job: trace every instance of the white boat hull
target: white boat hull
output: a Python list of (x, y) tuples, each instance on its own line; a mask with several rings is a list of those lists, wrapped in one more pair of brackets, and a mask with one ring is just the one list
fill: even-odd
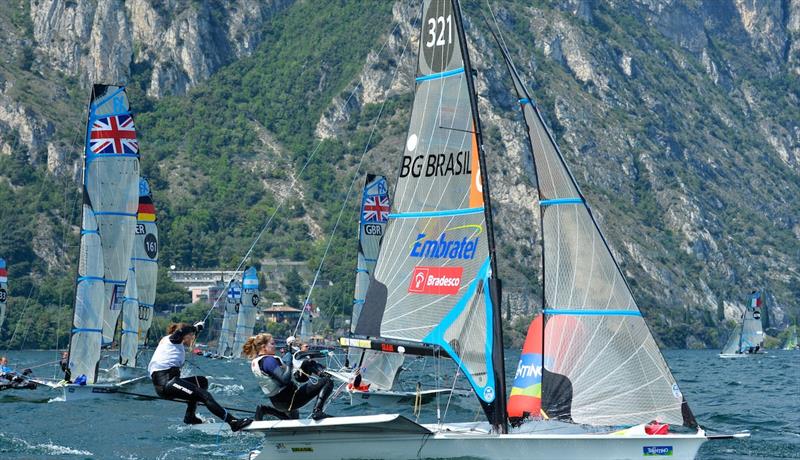
[(68, 384), (63, 386), (63, 401), (68, 402), (90, 399), (114, 397), (125, 396), (119, 391), (124, 391), (126, 387), (144, 380), (144, 376), (116, 383), (101, 384), (90, 384), (82, 385)]
[(516, 433), (502, 435), (490, 433), (474, 424), (419, 425), (399, 415), (386, 415), (331, 418), (316, 422), (309, 420), (273, 422), (254, 422), (244, 430), (248, 432), (263, 432), (267, 438), (260, 451), (251, 453), (251, 460), (283, 459), (308, 460), (323, 458), (328, 459), (447, 459), (467, 457), (471, 459), (516, 460), (530, 456), (545, 459), (595, 460), (599, 458), (630, 459), (665, 456), (674, 459), (693, 459), (706, 438), (702, 431), (691, 434), (647, 435)]

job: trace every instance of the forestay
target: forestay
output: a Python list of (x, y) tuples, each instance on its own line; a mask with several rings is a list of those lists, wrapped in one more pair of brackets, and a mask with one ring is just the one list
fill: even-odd
[(695, 426), (695, 421), (647, 326), (627, 284), (576, 183), (534, 103), (504, 51), (528, 129), (538, 183), (543, 238), (544, 304), (545, 321), (543, 335), (544, 371), (542, 380), (543, 408), (548, 416), (591, 425), (632, 425), (656, 420)]
[(253, 334), (256, 318), (256, 310), (260, 300), (259, 295), (259, 283), (257, 271), (255, 267), (250, 267), (244, 271), (242, 285), (243, 290), (241, 300), (235, 334), (235, 338), (233, 346), (233, 357), (240, 357), (242, 353), (242, 348), (247, 339)]
[(102, 332), (103, 344), (111, 344), (124, 297), (124, 289), (130, 264), (137, 215), (139, 168), (139, 148), (133, 119), (124, 87), (116, 86), (94, 85), (92, 102), (90, 108), (87, 137), (87, 163), (85, 185), (93, 206), (102, 245), (105, 290)]
[[(426, 0), (423, 5), (422, 25), (413, 108), (393, 205), (374, 275), (369, 285), (364, 307), (355, 330), (355, 334), (435, 345), (442, 348), (456, 361), (467, 377), (488, 414), (492, 412), (498, 391), (492, 359), (494, 340), (492, 327), (493, 309), (489, 286), (492, 269), (480, 169), (477, 113), (473, 112), (471, 79), (459, 13), (449, 0)], [(489, 414), (493, 423), (500, 423)]]
[(241, 284), (236, 280), (232, 280), (229, 284), (226, 296), (225, 308), (223, 314), (223, 320), (218, 343), (217, 354), (221, 356), (232, 356), (233, 344), (242, 296)]
[(138, 329), (139, 345), (145, 345), (153, 317), (153, 311), (156, 294), (158, 270), (158, 254), (159, 246), (158, 233), (155, 209), (149, 184), (145, 178), (139, 178), (139, 201), (132, 259), (136, 275), (136, 281), (138, 293)]
[[(351, 325), (351, 332), (354, 332), (363, 306), (370, 278), (375, 268), (379, 254), (381, 241), (391, 208), (386, 177), (367, 174), (362, 196), (359, 230), (357, 267)], [(351, 348), (348, 351), (348, 360), (357, 365), (364, 380), (371, 384), (373, 388), (387, 390), (391, 389), (398, 371), (404, 360), (403, 355)]]
[[(94, 85), (89, 107), (84, 153), (82, 218), (80, 254), (73, 324), (71, 333), (69, 367), (73, 378), (86, 374), (87, 381), (94, 382), (104, 331), (107, 331), (108, 343), (112, 340), (118, 309), (105, 320), (110, 320), (109, 328), (104, 328), (104, 316), (118, 287), (125, 286), (131, 255), (131, 245), (134, 229), (136, 186), (139, 171), (138, 144), (125, 90), (117, 86)], [(122, 294), (120, 290), (117, 305), (121, 306)], [(110, 293), (106, 295), (106, 285)]]
[(8, 293), (8, 274), (5, 260), (0, 257), (0, 331), (3, 325), (6, 314), (7, 303)]

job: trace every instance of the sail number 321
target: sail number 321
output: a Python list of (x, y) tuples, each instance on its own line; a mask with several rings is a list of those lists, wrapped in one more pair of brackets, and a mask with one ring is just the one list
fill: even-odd
[(434, 46), (442, 46), (451, 44), (453, 39), (452, 19), (452, 15), (448, 15), (447, 17), (441, 16), (437, 18), (428, 18), (428, 25), (429, 26), (428, 33), (429, 39), (425, 44), (426, 47), (430, 48)]

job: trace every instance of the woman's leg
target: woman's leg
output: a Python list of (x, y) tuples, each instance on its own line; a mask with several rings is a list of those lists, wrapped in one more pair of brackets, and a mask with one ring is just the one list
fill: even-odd
[(207, 389), (208, 381), (203, 377), (191, 377), (187, 378), (174, 378), (169, 381), (164, 389), (164, 396), (168, 398), (185, 400), (188, 404), (185, 419), (193, 420), (197, 418), (195, 414), (197, 404), (201, 402), (206, 405), (210, 412), (226, 422), (230, 422), (233, 418), (224, 408), (218, 404), (210, 393), (206, 389), (201, 386), (204, 380)]

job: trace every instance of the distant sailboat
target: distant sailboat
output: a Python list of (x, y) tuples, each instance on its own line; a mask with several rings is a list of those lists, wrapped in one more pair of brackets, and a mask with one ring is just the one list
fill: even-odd
[(8, 274), (5, 259), (0, 258), (0, 331), (5, 319), (6, 313), (8, 294)]
[(232, 280), (229, 284), (227, 289), (225, 305), (223, 313), (223, 320), (220, 331), (220, 335), (217, 346), (217, 355), (220, 357), (233, 357), (233, 352), (234, 338), (236, 333), (236, 329), (242, 298), (242, 288), (240, 283), (236, 280)]
[(786, 342), (783, 347), (783, 350), (795, 350), (800, 349), (800, 345), (798, 345), (797, 327), (794, 324), (790, 329), (790, 333), (788, 338)]
[(124, 295), (122, 290), (128, 277), (136, 215), (136, 203), (139, 168), (139, 148), (125, 88), (120, 86), (94, 85), (90, 101), (84, 154), (82, 219), (80, 253), (75, 304), (69, 351), (69, 373), (74, 384), (67, 385), (63, 391), (66, 400), (109, 392), (115, 385), (96, 385), (102, 344), (112, 342), (117, 317)]
[[(414, 391), (401, 391), (394, 388), (405, 359), (404, 355), (395, 353), (385, 353), (378, 351), (353, 347), (348, 349), (347, 363), (354, 368), (353, 372), (337, 372), (331, 374), (348, 383), (346, 387), (353, 404), (365, 401), (370, 403), (395, 404), (403, 399), (414, 403), (419, 396), (419, 402), (426, 403), (434, 399), (434, 395), (449, 393), (450, 389), (433, 389)], [(355, 333), (368, 287), (378, 259), (381, 241), (391, 208), (386, 177), (367, 174), (364, 188), (362, 194), (354, 297), (350, 329), (351, 334)], [(347, 346), (348, 338), (342, 338), (340, 342), (343, 346)]]
[(242, 353), (242, 348), (247, 339), (253, 334), (256, 319), (257, 307), (260, 302), (258, 273), (255, 267), (250, 267), (243, 272), (242, 285), (241, 304), (239, 308), (232, 353), (235, 358), (241, 357)]
[[(524, 457), (576, 459), (661, 457), (693, 458), (707, 436), (698, 426), (655, 342), (619, 268), (542, 118), (502, 47), (525, 120), (538, 180), (544, 252), (543, 368), (553, 376), (543, 379), (542, 395), (554, 395), (559, 403), (548, 416), (557, 420), (535, 420), (509, 430), (507, 421), (500, 283), (497, 272), (489, 185), (477, 99), (458, 0), (424, 0), (413, 106), (391, 213), (380, 254), (354, 334), (366, 337), (347, 344), (387, 352), (449, 356), (454, 360), (469, 382), (489, 422), (419, 424), (398, 414), (338, 417), (315, 421), (257, 421), (244, 430), (267, 435), (257, 459), (370, 458), (397, 459), (424, 458), (470, 458), (515, 460)], [(651, 436), (644, 425), (653, 420), (687, 426), (687, 432)]]
[(155, 208), (151, 190), (148, 181), (144, 178), (140, 178), (139, 185), (139, 200), (132, 261), (135, 271), (139, 305), (139, 331), (138, 335), (140, 348), (145, 346), (153, 317), (158, 275), (158, 264), (159, 238)]
[(762, 301), (762, 296), (760, 291), (753, 291), (741, 319), (741, 323), (738, 324), (719, 356), (722, 358), (736, 358), (749, 356), (754, 354), (765, 353), (762, 349), (764, 337), (761, 318), (763, 302)]

